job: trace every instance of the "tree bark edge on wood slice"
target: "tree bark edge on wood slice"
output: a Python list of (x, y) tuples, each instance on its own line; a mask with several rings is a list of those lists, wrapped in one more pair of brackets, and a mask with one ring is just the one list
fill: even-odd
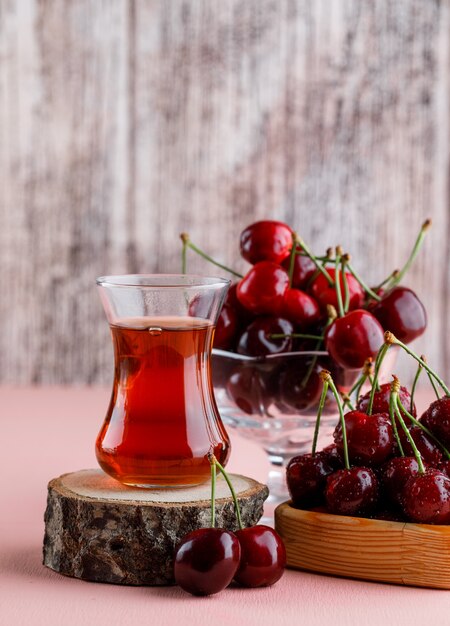
[[(43, 552), (43, 564), (61, 574), (86, 580), (127, 585), (162, 585), (173, 584), (173, 559), (176, 546), (182, 537), (193, 530), (210, 525), (210, 483), (188, 489), (150, 490), (124, 487), (98, 470), (82, 470), (78, 472), (63, 475), (50, 481), (48, 491)], [(250, 478), (230, 474), (237, 495), (244, 527), (256, 524), (262, 515), (264, 502), (268, 495), (268, 487)], [(216, 526), (234, 530), (238, 528), (232, 499), (225, 481), (218, 479), (216, 494)]]

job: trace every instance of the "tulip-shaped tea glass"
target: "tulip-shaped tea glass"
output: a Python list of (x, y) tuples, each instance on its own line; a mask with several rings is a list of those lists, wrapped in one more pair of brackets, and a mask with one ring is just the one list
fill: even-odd
[(227, 462), (230, 451), (229, 439), (220, 418), (213, 394), (210, 371), (210, 355), (216, 321), (230, 282), (224, 279), (187, 275), (123, 275), (99, 277), (97, 281), (103, 306), (111, 329), (115, 358), (114, 382), (109, 408), (96, 442), (96, 453), (99, 464), (105, 472), (123, 484), (142, 487), (180, 487), (196, 485), (207, 481), (211, 475), (208, 453), (212, 452), (223, 465)]

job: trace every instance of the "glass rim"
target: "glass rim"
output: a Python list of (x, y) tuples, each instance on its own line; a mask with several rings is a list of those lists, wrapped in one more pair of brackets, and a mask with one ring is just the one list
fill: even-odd
[(300, 351), (284, 352), (272, 354), (268, 354), (263, 356), (249, 356), (216, 348), (212, 348), (212, 355), (229, 359), (248, 362), (261, 363), (268, 361), (276, 360), (282, 358), (316, 356), (329, 356), (328, 351), (320, 351), (314, 350)]
[(97, 277), (96, 282), (97, 286), (104, 287), (112, 287), (139, 288), (143, 289), (147, 288), (154, 289), (197, 289), (215, 287), (219, 287), (231, 284), (231, 280), (220, 277), (216, 277), (194, 274), (160, 274), (136, 274), (108, 275)]

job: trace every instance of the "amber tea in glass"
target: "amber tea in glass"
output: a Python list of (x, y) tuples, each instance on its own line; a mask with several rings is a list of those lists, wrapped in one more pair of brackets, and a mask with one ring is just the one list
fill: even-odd
[(135, 275), (98, 278), (97, 282), (111, 331), (115, 358), (114, 382), (109, 408), (96, 442), (97, 460), (104, 471), (124, 484), (145, 487), (178, 487), (196, 485), (206, 481), (210, 475), (209, 452), (213, 452), (222, 464), (226, 463), (230, 450), (229, 439), (220, 418), (213, 395), (210, 371), (210, 356), (215, 324), (229, 284), (226, 280), (184, 275)]

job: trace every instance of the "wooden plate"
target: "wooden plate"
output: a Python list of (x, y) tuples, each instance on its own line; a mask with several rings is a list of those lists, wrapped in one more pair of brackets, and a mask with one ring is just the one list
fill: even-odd
[(427, 525), (342, 516), (319, 512), (295, 509), (286, 501), (275, 509), (275, 527), (285, 542), (289, 567), (340, 576), (406, 585), (435, 588), (450, 589), (450, 526)]

